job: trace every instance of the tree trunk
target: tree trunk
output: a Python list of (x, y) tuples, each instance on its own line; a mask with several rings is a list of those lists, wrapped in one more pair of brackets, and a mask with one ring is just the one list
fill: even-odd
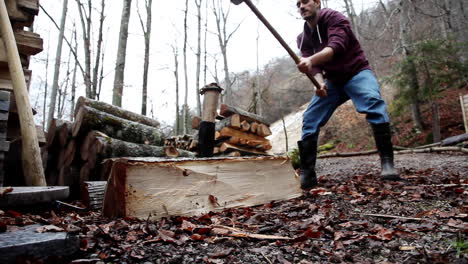
[[(72, 82), (71, 89), (70, 108), (70, 120), (74, 121), (74, 111), (76, 92), (76, 75), (78, 66), (78, 62), (75, 57), (75, 64), (73, 72)], [(78, 48), (78, 46), (77, 37), (75, 33), (75, 50), (79, 49)]]
[[(408, 85), (410, 90), (411, 103), (411, 107), (412, 117), (414, 125), (417, 130), (421, 131), (423, 126), (422, 121), (420, 109), (419, 94), (419, 84), (417, 78), (417, 70), (415, 64), (410, 60), (409, 62), (408, 73), (411, 79)], [(410, 44), (410, 18), (409, 20), (410, 12), (410, 1), (403, 0), (399, 2), (400, 8), (400, 37), (401, 45), (403, 49), (403, 55), (407, 57), (411, 56)]]
[(135, 113), (113, 105), (100, 101), (98, 101), (83, 97), (80, 97), (76, 104), (75, 114), (78, 114), (78, 112), (82, 106), (88, 106), (95, 109), (108, 113), (121, 118), (140, 123), (145, 125), (150, 126), (157, 128), (161, 125), (158, 121), (145, 116), (141, 115)]
[(104, 14), (105, 6), (105, 0), (101, 0), (101, 9), (100, 16), (99, 29), (97, 45), (96, 57), (95, 58), (95, 63), (93, 71), (93, 79), (92, 83), (91, 96), (90, 98), (94, 99), (97, 95), (98, 81), (98, 74), (100, 63), (101, 56), (101, 52), (103, 37), (103, 25), (105, 18)]
[(43, 101), (44, 99), (43, 108), (43, 115), (42, 125), (45, 129), (46, 127), (46, 123), (48, 120), (48, 118), (46, 116), (47, 100), (48, 86), (48, 71), (49, 61), (50, 43), (50, 35), (49, 33), (49, 38), (47, 52), (46, 56), (45, 75), (44, 95)]
[(84, 7), (80, 0), (76, 0), (80, 17), (80, 20), (82, 25), (84, 49), (85, 61), (85, 69), (83, 73), (83, 78), (85, 83), (86, 91), (86, 96), (92, 98), (93, 98), (92, 90), (91, 85), (91, 58), (90, 41), (91, 35), (90, 37), (91, 31), (91, 15), (92, 5), (90, 0), (88, 0), (88, 12), (86, 15)]
[(187, 48), (188, 38), (187, 34), (188, 28), (187, 21), (188, 9), (189, 5), (188, 4), (188, 0), (186, 0), (185, 4), (184, 19), (184, 38), (183, 53), (184, 73), (185, 91), (184, 100), (184, 104), (182, 110), (183, 111), (182, 118), (182, 126), (183, 134), (187, 134), (188, 130), (187, 128), (188, 110), (188, 78), (187, 57)]
[(142, 124), (124, 119), (86, 106), (82, 106), (77, 114), (73, 129), (72, 136), (76, 138), (79, 134), (85, 136), (90, 130), (98, 130), (114, 138), (136, 143), (140, 144), (161, 145), (163, 144), (162, 134), (158, 129)]
[(60, 68), (61, 58), (62, 46), (64, 37), (65, 25), (66, 21), (67, 11), (68, 0), (64, 0), (62, 10), (62, 15), (58, 40), (56, 55), (55, 61), (54, 76), (50, 102), (49, 103), (49, 112), (47, 126), (50, 126), (50, 122), (53, 120), (54, 116), (58, 90), (58, 83)]
[(201, 103), (199, 90), (200, 88), (200, 83), (201, 61), (201, 18), (202, 20), (201, 13), (201, 5), (203, 1), (204, 0), (195, 0), (195, 3), (197, 7), (197, 19), (198, 23), (197, 32), (197, 51), (196, 55), (197, 59), (196, 70), (196, 83), (195, 92), (197, 103), (197, 112), (198, 116), (202, 116)]
[(128, 29), (131, 10), (131, 0), (123, 0), (123, 6), (121, 20), (118, 49), (116, 62), (114, 83), (112, 104), (121, 107), (122, 105), (122, 100), (124, 84), (124, 75), (125, 65), (126, 51), (128, 36)]
[(176, 96), (176, 100), (175, 127), (175, 135), (179, 134), (180, 130), (180, 121), (179, 116), (180, 118), (179, 99), (179, 73), (178, 52), (177, 43), (171, 48), (173, 48), (174, 62), (174, 74), (175, 80)]
[(433, 141), (434, 143), (442, 141), (441, 140), (440, 122), (439, 109), (438, 104), (435, 102), (433, 102), (431, 106), (432, 118), (432, 123), (433, 137)]
[(144, 24), (138, 7), (138, 14), (140, 22), (144, 37), (145, 49), (143, 76), (142, 100), (141, 114), (146, 116), (147, 112), (147, 87), (148, 79), (149, 61), (150, 49), (151, 29), (152, 13), (151, 8), (152, 4), (152, 0), (145, 0), (146, 20), (146, 27)]

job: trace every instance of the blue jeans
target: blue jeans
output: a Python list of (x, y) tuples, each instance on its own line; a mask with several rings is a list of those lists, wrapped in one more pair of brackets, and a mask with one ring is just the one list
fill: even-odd
[(364, 113), (368, 122), (372, 124), (388, 123), (389, 119), (386, 108), (386, 104), (381, 97), (379, 85), (376, 78), (371, 70), (363, 70), (354, 76), (353, 78), (343, 85), (336, 85), (327, 81), (327, 97), (322, 97), (314, 96), (311, 101), (303, 116), (302, 139), (313, 136), (317, 138), (320, 131), (320, 127), (324, 126), (328, 121), (336, 109), (342, 104), (351, 99), (356, 109), (360, 113)]

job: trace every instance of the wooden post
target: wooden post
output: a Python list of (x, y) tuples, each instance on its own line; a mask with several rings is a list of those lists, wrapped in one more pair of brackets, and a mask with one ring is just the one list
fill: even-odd
[(26, 86), (25, 79), (15, 39), (6, 6), (4, 1), (0, 1), (0, 33), (4, 42), (7, 54), (8, 63), (14, 89), (14, 93), (19, 115), (22, 139), (22, 161), (26, 184), (32, 186), (46, 186), (46, 184), (37, 135), (32, 111)]

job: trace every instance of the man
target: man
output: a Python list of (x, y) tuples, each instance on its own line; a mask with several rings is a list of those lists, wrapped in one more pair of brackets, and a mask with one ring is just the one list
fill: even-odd
[(303, 117), (302, 140), (298, 141), (301, 163), (301, 171), (300, 176), (301, 188), (307, 189), (318, 185), (315, 170), (318, 137), (321, 126), (325, 125), (332, 115), (336, 108), (348, 100), (352, 100), (358, 112), (366, 114), (366, 118), (372, 128), (377, 148), (379, 152), (381, 161), (381, 177), (385, 180), (400, 180), (399, 174), (394, 167), (390, 126), (385, 102), (381, 99), (378, 83), (370, 68), (369, 64), (359, 43), (352, 31), (349, 20), (342, 13), (326, 8), (320, 9), (320, 0), (296, 0), (298, 10), (305, 21), (303, 32), (298, 36), (297, 41), (302, 57), (297, 69), (304, 73), (309, 72), (322, 84), (320, 89), (316, 89), (316, 95), (312, 99)]

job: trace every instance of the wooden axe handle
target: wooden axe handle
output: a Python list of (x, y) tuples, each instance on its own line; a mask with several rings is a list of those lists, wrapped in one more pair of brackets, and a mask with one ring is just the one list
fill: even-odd
[[(299, 58), (279, 34), (268, 21), (256, 7), (250, 0), (244, 0), (244, 1), (249, 7), (253, 12), (267, 28), (274, 36), (288, 53), (295, 62), (297, 65), (300, 61), (301, 60)], [(307, 76), (312, 82), (317, 89), (321, 89), (321, 85), (318, 82), (310, 73), (306, 73)]]

